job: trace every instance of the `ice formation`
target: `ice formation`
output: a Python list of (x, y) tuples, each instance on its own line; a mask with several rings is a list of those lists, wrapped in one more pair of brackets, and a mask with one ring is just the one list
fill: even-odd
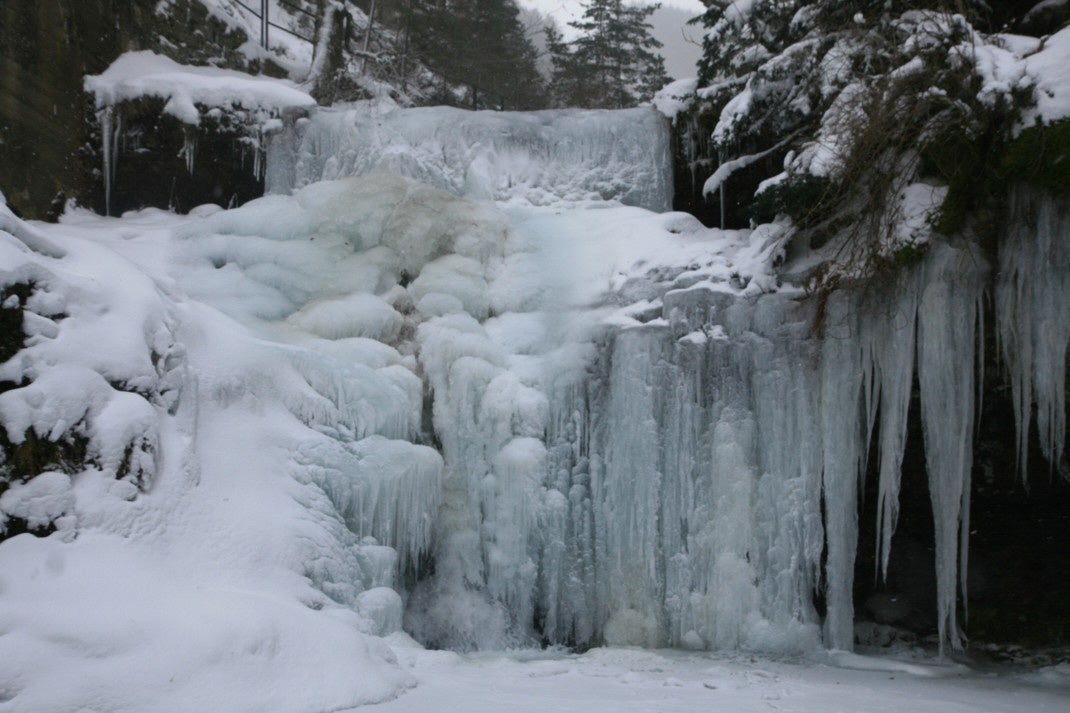
[[(621, 172), (605, 141), (640, 146), (632, 132), (664, 132), (648, 110), (625, 112), (606, 124), (601, 114), (475, 115), (436, 134), (428, 128), (454, 110), (411, 110), (374, 119), (324, 111), (274, 146), (270, 162), (299, 155), (293, 195), (269, 195), (232, 211), (206, 205), (183, 217), (150, 210), (113, 220), (73, 210), (59, 226), (31, 226), (0, 208), (1, 308), (19, 313), (26, 342), (0, 369), (0, 425), (12, 450), (45, 443), (76, 450), (0, 493), (0, 523), (58, 530), (48, 538), (14, 537), (0, 543), (1, 619), (12, 624), (0, 638), (0, 689), (27, 709), (56, 709), (79, 701), (79, 691), (54, 683), (46, 659), (100, 681), (99, 658), (112, 659), (141, 684), (125, 692), (104, 686), (115, 710), (189, 710), (230, 681), (323, 674), (332, 682), (301, 705), (337, 710), (394, 695), (411, 681), (377, 637), (405, 628), (423, 643), (469, 650), (543, 642), (789, 651), (852, 648), (860, 486), (872, 443), (878, 455), (878, 556), (886, 568), (896, 522), (908, 407), (917, 378), (934, 517), (940, 635), (945, 645), (959, 645), (957, 604), (965, 584), (972, 441), (979, 394), (982, 290), (990, 267), (970, 246), (933, 242), (920, 263), (899, 271), (896, 281), (809, 301), (775, 275), (782, 230), (712, 231), (687, 214), (650, 212), (667, 200), (668, 166), (659, 148)], [(1065, 447), (1064, 377), (1070, 334), (1070, 259), (1063, 245), (1070, 215), (1049, 197), (1017, 191), (995, 281), (996, 331), (1011, 378), (1023, 453), (1034, 406), (1044, 454), (1056, 462)], [(187, 625), (156, 613), (192, 604), (209, 634), (189, 641)], [(227, 709), (299, 708), (297, 701), (273, 701), (265, 685)], [(152, 664), (148, 651), (171, 651), (164, 667)], [(181, 674), (172, 688), (162, 670)]]
[(616, 200), (659, 212), (672, 208), (671, 156), (668, 122), (656, 110), (644, 108), (615, 111), (472, 112), (443, 106), (369, 112), (365, 106), (352, 109), (321, 109), (313, 120), (274, 135), (268, 154), (267, 191), (282, 194), (316, 181), (379, 172), (396, 173), (463, 196), (500, 201), (521, 200), (538, 206), (564, 202)]
[(1024, 477), (1027, 463), (1029, 433), (1035, 407), (1040, 448), (1050, 463), (1058, 463), (1064, 450), (1067, 427), (1065, 405), (1067, 356), (1070, 351), (1070, 318), (1067, 307), (1070, 302), (1070, 247), (1066, 238), (1070, 231), (1070, 214), (1065, 205), (1032, 191), (1019, 188), (1011, 197), (1008, 233), (1001, 249), (998, 269), (1001, 278), (997, 285), (995, 297), (998, 336), (1001, 344), (1001, 353), (1009, 371), (1015, 416), (1018, 428), (1017, 441), (1020, 470)]

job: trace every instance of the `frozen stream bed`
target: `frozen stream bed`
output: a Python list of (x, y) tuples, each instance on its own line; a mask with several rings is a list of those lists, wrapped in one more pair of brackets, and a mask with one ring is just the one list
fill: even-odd
[(841, 653), (820, 654), (804, 659), (774, 660), (743, 654), (716, 654), (622, 648), (594, 649), (582, 655), (535, 651), (465, 657), (450, 653), (396, 648), (404, 665), (409, 666), (421, 683), (402, 697), (376, 707), (377, 713), (400, 712), (476, 713), (506, 711), (510, 713), (577, 712), (581, 713), (728, 711), (735, 713), (790, 711), (797, 713), (867, 712), (958, 713), (1065, 711), (1070, 697), (1070, 672), (1065, 664), (1027, 675), (979, 673), (957, 664), (942, 665)]

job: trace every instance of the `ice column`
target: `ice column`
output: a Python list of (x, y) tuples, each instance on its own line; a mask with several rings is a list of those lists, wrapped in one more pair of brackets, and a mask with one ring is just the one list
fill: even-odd
[(847, 293), (836, 293), (828, 299), (822, 359), (821, 419), (823, 430), (823, 485), (826, 520), (826, 583), (827, 611), (825, 623), (826, 644), (831, 648), (849, 650), (853, 647), (853, 630), (854, 616), (852, 592), (858, 525), (858, 482), (864, 450), (861, 400), (864, 375), (858, 328), (858, 316), (855, 304)]
[(610, 644), (654, 646), (661, 644), (663, 623), (659, 620), (663, 583), (660, 576), (659, 507), (663, 485), (660, 458), (661, 431), (657, 416), (661, 406), (658, 373), (663, 344), (662, 333), (659, 329), (637, 328), (621, 332), (615, 341), (606, 420), (606, 440), (603, 458), (592, 472), (592, 489), (600, 506), (596, 512), (596, 541), (603, 568), (599, 581), (605, 615), (605, 639)]
[(956, 577), (960, 580), (962, 599), (966, 594), (966, 560), (969, 526), (969, 505), (976, 395), (977, 324), (979, 320), (983, 281), (978, 256), (941, 244), (933, 245), (926, 269), (928, 274), (920, 299), (918, 322), (918, 368), (926, 458), (934, 520), (938, 623), (941, 652), (948, 643), (955, 649), (962, 648), (956, 617)]

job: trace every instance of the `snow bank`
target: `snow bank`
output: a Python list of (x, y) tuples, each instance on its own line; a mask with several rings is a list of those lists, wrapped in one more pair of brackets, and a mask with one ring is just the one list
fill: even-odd
[(1047, 123), (1070, 118), (1070, 26), (1045, 39), (1040, 50), (1024, 59), (1025, 71), (1036, 80), (1035, 93), (1037, 104), (1035, 110), (1027, 111), (1022, 123), (1029, 125), (1036, 121)]
[(150, 51), (138, 51), (122, 54), (102, 74), (86, 76), (84, 84), (86, 91), (94, 95), (98, 109), (145, 97), (155, 97), (167, 101), (163, 111), (193, 126), (200, 124), (200, 113), (197, 107), (230, 109), (239, 108), (275, 113), (288, 108), (308, 109), (316, 105), (315, 99), (288, 81), (217, 68), (181, 65), (166, 57)]
[(176, 713), (194, 710), (321, 712), (389, 700), (413, 681), (394, 664), (394, 655), (384, 643), (358, 633), (359, 616), (343, 610), (319, 611), (294, 597), (293, 592), (221, 582), (213, 571), (188, 561), (169, 561), (156, 552), (123, 539), (85, 532), (73, 543), (19, 536), (0, 546), (4, 586), (0, 615), (6, 623), (0, 642), (0, 689), (4, 693), (0, 711), (97, 710), (130, 713), (147, 710)]
[[(0, 529), (16, 524), (54, 534), (41, 538), (25, 534), (0, 541), (0, 710), (186, 711), (196, 709), (312, 711), (337, 710), (389, 699), (413, 684), (388, 647), (372, 636), (390, 633), (401, 624), (400, 598), (386, 596), (399, 572), (429, 548), (431, 525), (440, 497), (441, 456), (412, 442), (419, 427), (422, 393), (412, 362), (389, 346), (333, 328), (334, 318), (304, 307), (355, 298), (342, 290), (356, 278), (337, 269), (335, 282), (311, 281), (309, 271), (336, 263), (338, 244), (296, 233), (289, 242), (215, 234), (211, 222), (147, 210), (118, 222), (75, 210), (60, 226), (29, 226), (5, 212), (0, 237), (0, 285), (7, 293), (2, 308), (22, 314), (23, 348), (0, 367), (7, 389), (0, 396), (0, 425), (19, 457), (10, 458), (0, 499)], [(356, 317), (342, 316), (343, 324), (369, 325), (361, 290), (355, 290)], [(232, 282), (237, 266), (225, 271), (220, 255), (243, 259), (248, 278)], [(285, 321), (294, 313), (318, 316), (312, 325)]]

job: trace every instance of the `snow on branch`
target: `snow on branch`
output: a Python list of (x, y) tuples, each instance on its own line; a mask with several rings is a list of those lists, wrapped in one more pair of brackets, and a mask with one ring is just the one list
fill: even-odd
[(790, 135), (770, 148), (756, 154), (745, 155), (720, 164), (716, 171), (705, 181), (703, 188), (703, 196), (707, 196), (713, 193), (734, 173), (762, 159), (790, 143), (796, 136), (798, 132)]

